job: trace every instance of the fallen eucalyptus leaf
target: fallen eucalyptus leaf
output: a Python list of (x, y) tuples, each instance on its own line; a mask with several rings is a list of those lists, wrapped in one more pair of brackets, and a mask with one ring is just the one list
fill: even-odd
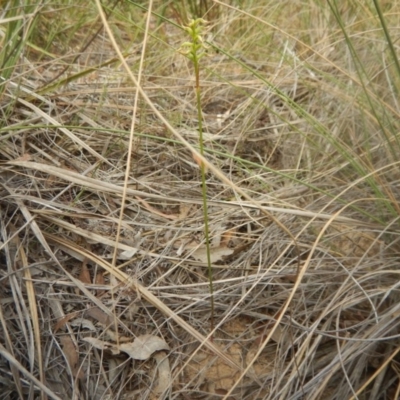
[(115, 355), (120, 353), (117, 346), (111, 343), (100, 340), (96, 338), (91, 337), (87, 337), (82, 340), (90, 344), (94, 347), (100, 350), (106, 350), (111, 351), (111, 353)]
[[(211, 247), (210, 251), (211, 251), (210, 257), (211, 259), (211, 263), (215, 263), (215, 262), (223, 260), (223, 257), (233, 254), (234, 250), (233, 248), (223, 247), (214, 247), (216, 248)], [(207, 262), (207, 251), (206, 247), (201, 247), (196, 250), (192, 253), (190, 255), (197, 260), (202, 262), (205, 263)]]
[(146, 360), (151, 357), (154, 352), (161, 350), (169, 350), (168, 344), (162, 339), (156, 336), (147, 334), (137, 337), (134, 342), (128, 343), (124, 343), (119, 346), (120, 351), (127, 353), (131, 358), (138, 360)]
[(154, 355), (154, 359), (156, 360), (158, 369), (158, 376), (157, 383), (153, 391), (154, 395), (158, 398), (163, 394), (170, 388), (172, 384), (172, 380), (170, 367), (169, 360), (165, 351), (160, 351)]

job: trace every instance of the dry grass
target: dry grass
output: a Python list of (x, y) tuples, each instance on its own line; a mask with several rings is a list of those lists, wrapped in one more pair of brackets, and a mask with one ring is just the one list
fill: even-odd
[[(282, 1), (214, 3), (207, 40), (211, 50), (202, 61), (202, 83), (210, 226), (213, 250), (216, 330), (210, 333), (209, 290), (206, 265), (193, 71), (178, 49), (186, 37), (177, 24), (185, 18), (180, 3), (155, 2), (150, 20), (143, 5), (118, 2), (105, 7), (107, 22), (102, 20), (94, 2), (48, 2), (24, 7), (11, 0), (0, 17), (0, 104), (1, 110), (0, 159), (0, 397), (6, 399), (30, 398), (95, 399), (398, 399), (400, 391), (399, 320), (399, 153), (399, 73), (393, 60), (399, 45), (395, 40), (391, 51), (375, 6), (363, 1), (346, 2)], [(388, 34), (395, 39), (400, 16), (400, 2), (380, 2)], [(148, 340), (151, 356), (120, 350), (139, 338)], [(115, 46), (125, 55), (126, 66), (118, 56)], [(140, 91), (134, 84), (140, 75)]]

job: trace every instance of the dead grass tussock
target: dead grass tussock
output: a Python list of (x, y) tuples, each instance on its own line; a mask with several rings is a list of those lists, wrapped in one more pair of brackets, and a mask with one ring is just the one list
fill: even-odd
[[(376, 30), (367, 28), (372, 22), (371, 11), (360, 6), (358, 20), (346, 6), (340, 12), (364, 66), (363, 76), (354, 73), (354, 62), (345, 47), (343, 36), (327, 6), (289, 4), (291, 20), (283, 9), (263, 7), (245, 10), (259, 19), (221, 5), (207, 40), (221, 51), (210, 50), (202, 71), (204, 120), (207, 161), (228, 179), (223, 180), (211, 170), (208, 175), (209, 213), (213, 252), (217, 330), (209, 341), (209, 296), (205, 258), (199, 169), (196, 161), (197, 127), (192, 74), (184, 58), (175, 51), (184, 39), (180, 30), (167, 21), (152, 19), (141, 86), (149, 99), (175, 130), (169, 131), (146, 100), (139, 100), (133, 151), (127, 154), (135, 88), (119, 64), (105, 33), (96, 33), (102, 24), (93, 20), (94, 10), (84, 9), (75, 34), (83, 41), (62, 43), (62, 26), (71, 22), (68, 8), (60, 13), (51, 56), (29, 47), (3, 88), (1, 100), (3, 123), (0, 133), (0, 201), (1, 243), (0, 361), (2, 394), (14, 398), (41, 394), (43, 398), (171, 398), (297, 399), (392, 398), (398, 393), (398, 213), (397, 106), (388, 77), (386, 56), (376, 62), (384, 43)], [(118, 5), (108, 19), (133, 71), (138, 70), (141, 34), (131, 28), (133, 23), (142, 30), (145, 16), (131, 5), (127, 14)], [(115, 348), (141, 337), (162, 339), (169, 348), (138, 360)], [(48, 26), (52, 11), (45, 7), (38, 18), (38, 29)], [(127, 156), (131, 158), (126, 203), (122, 204)], [(394, 21), (397, 1), (386, 12), (389, 27)], [(298, 252), (292, 239), (267, 215), (271, 215), (296, 238)], [(64, 71), (64, 85), (45, 85)], [(361, 80), (369, 78), (368, 89), (362, 90)], [(114, 242), (121, 222), (120, 241)], [(165, 16), (174, 19), (174, 12), (167, 10)], [(243, 198), (237, 187), (253, 200)], [(301, 15), (294, 22), (295, 8)], [(112, 262), (117, 247), (117, 264)], [(68, 47), (66, 58), (60, 52)], [(123, 221), (118, 219), (123, 206)]]

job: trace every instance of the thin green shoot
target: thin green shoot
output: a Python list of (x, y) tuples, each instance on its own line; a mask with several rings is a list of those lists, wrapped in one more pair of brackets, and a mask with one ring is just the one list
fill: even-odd
[[(207, 22), (199, 17), (198, 19), (189, 21), (188, 26), (184, 27), (190, 38), (190, 42), (183, 43), (180, 50), (193, 64), (195, 75), (195, 82), (196, 104), (198, 116), (199, 146), (200, 154), (204, 156), (204, 151), (203, 128), (202, 123), (203, 119), (201, 103), (200, 68), (200, 60), (206, 53), (206, 47), (201, 36), (203, 25)], [(211, 253), (208, 212), (207, 195), (206, 170), (205, 166), (201, 160), (199, 163), (201, 174), (202, 190), (203, 208), (204, 230), (207, 258), (208, 275), (210, 292), (211, 331), (214, 331), (214, 301), (213, 278), (211, 259)]]

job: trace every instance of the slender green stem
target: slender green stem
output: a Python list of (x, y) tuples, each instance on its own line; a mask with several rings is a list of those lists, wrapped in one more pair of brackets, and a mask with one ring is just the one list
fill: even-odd
[[(205, 24), (205, 21), (201, 19), (192, 20), (185, 29), (189, 34), (191, 38), (191, 42), (184, 43), (183, 46), (187, 48), (182, 51), (193, 63), (194, 67), (196, 84), (195, 88), (196, 96), (196, 103), (198, 115), (199, 144), (200, 154), (204, 157), (204, 151), (203, 128), (202, 124), (203, 118), (201, 104), (200, 68), (200, 60), (204, 53), (205, 46), (200, 35), (201, 31), (201, 24)], [(206, 170), (204, 164), (200, 161), (200, 165), (202, 188), (203, 207), (204, 229), (206, 247), (207, 259), (208, 275), (210, 291), (210, 307), (211, 321), (210, 326), (212, 332), (214, 329), (214, 300), (213, 279), (211, 257), (211, 253), (209, 227), (207, 193)]]
[[(202, 162), (200, 166), (201, 173), (202, 189), (203, 207), (204, 229), (206, 245), (207, 260), (208, 274), (210, 289), (211, 326), (211, 330), (215, 329), (214, 328), (214, 302), (213, 279), (213, 274), (211, 260), (211, 254), (209, 228), (208, 213), (207, 194), (206, 173), (205, 168)], [(199, 142), (200, 155), (204, 156), (204, 147), (202, 123), (201, 95), (199, 71), (199, 67), (198, 63), (195, 63), (196, 87), (196, 98), (198, 114)]]

